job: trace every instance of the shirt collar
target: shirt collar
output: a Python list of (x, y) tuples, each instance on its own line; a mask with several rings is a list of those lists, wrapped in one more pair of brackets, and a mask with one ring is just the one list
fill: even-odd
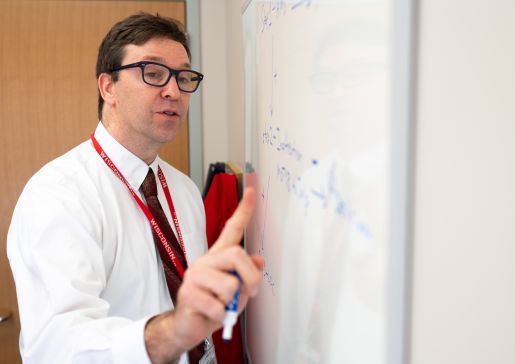
[(157, 175), (157, 170), (159, 163), (159, 156), (150, 165), (148, 165), (118, 142), (107, 130), (101, 122), (99, 122), (94, 135), (101, 147), (134, 190), (139, 190), (140, 187), (148, 172), (149, 167), (153, 169), (155, 175)]

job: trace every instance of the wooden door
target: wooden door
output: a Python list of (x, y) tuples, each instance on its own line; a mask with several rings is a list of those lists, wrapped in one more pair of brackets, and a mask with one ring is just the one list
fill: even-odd
[[(107, 30), (117, 21), (140, 10), (172, 17), (185, 23), (185, 1), (148, 1), (28, 0), (0, 1), (0, 181), (0, 217), (0, 312), (12, 312), (12, 318), (0, 323), (0, 364), (20, 363), (18, 346), (19, 322), (14, 284), (6, 256), (6, 236), (14, 206), (27, 180), (46, 163), (87, 139), (97, 125), (97, 90), (95, 74), (96, 57), (99, 44)], [(189, 170), (188, 149), (188, 128), (186, 123), (175, 141), (162, 150), (161, 156), (187, 174)]]

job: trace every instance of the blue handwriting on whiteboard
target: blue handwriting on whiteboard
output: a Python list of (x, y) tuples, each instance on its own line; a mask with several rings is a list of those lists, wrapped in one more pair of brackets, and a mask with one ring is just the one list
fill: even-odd
[(303, 154), (295, 145), (295, 141), (290, 141), (289, 137), (287, 133), (283, 133), (279, 127), (274, 127), (270, 125), (265, 124), (265, 129), (262, 133), (262, 143), (269, 146), (274, 147), (276, 151), (285, 153), (299, 163), (303, 158)]
[(312, 0), (301, 0), (292, 5), (291, 9), (294, 10), (299, 7), (303, 5), (306, 5), (308, 8), (311, 4)]
[(300, 161), (301, 160), (303, 156), (301, 152), (296, 148), (294, 143), (293, 143), (288, 140), (288, 136), (287, 133), (284, 137), (283, 141), (281, 141), (277, 147), (277, 151), (283, 151), (285, 152), (296, 161)]
[(265, 130), (262, 134), (262, 143), (270, 146), (274, 146), (276, 142), (275, 142), (277, 138), (277, 133), (281, 130), (277, 127), (267, 126), (265, 123)]
[(277, 165), (276, 171), (279, 181), (285, 185), (287, 191), (293, 194), (297, 199), (303, 203), (304, 209), (306, 213), (308, 206), (309, 208), (310, 200), (309, 195), (302, 181), (301, 177), (292, 177), (292, 173), (290, 171), (286, 166), (282, 165)]
[(263, 191), (261, 195), (262, 200), (264, 200), (264, 206), (263, 227), (261, 233), (261, 246), (258, 251), (259, 255), (261, 255), (265, 261), (265, 266), (263, 270), (263, 275), (265, 282), (269, 284), (272, 290), (272, 295), (276, 296), (274, 292), (275, 282), (271, 271), (266, 263), (265, 250), (264, 241), (265, 239), (266, 223), (268, 211), (268, 203), (270, 191), (270, 177), (269, 175), (266, 191), (267, 192)]
[(286, 15), (290, 12), (299, 8), (304, 5), (309, 8), (312, 4), (312, 0), (301, 0), (297, 1), (289, 8), (287, 8), (285, 0), (270, 0), (270, 1), (259, 4), (258, 11), (258, 16), (260, 27), (260, 32), (263, 32), (267, 29), (271, 28), (273, 24), (273, 20)]
[[(307, 216), (309, 208), (318, 208), (326, 210), (329, 209), (346, 221), (361, 235), (368, 240), (373, 240), (373, 232), (367, 223), (358, 218), (359, 215), (345, 198), (342, 189), (344, 188), (336, 184), (335, 164), (333, 164), (330, 169), (328, 175), (324, 177), (325, 182), (321, 185), (314, 186), (313, 183), (308, 183), (299, 176), (294, 175), (287, 166), (278, 164), (276, 168), (276, 174), (279, 181), (285, 186), (286, 190), (301, 202), (304, 208), (304, 212)], [(314, 164), (315, 168), (318, 164)]]
[(265, 281), (270, 287), (272, 290), (272, 295), (276, 296), (275, 295), (274, 289), (276, 284), (272, 273), (269, 267), (268, 266), (265, 256), (265, 249), (261, 248), (258, 252), (263, 258), (265, 262), (265, 264), (263, 268), (262, 274)]

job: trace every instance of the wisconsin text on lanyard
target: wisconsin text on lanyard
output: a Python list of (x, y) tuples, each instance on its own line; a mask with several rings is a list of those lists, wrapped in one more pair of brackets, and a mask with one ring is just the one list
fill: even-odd
[[(92, 132), (91, 139), (95, 149), (106, 164), (125, 185), (137, 203), (140, 208), (147, 218), (152, 228), (171, 259), (182, 280), (184, 273), (184, 268), (177, 258), (175, 253), (148, 208), (127, 181), (104, 151)], [(177, 233), (180, 246), (186, 260), (186, 254), (183, 239), (178, 220), (166, 179), (160, 167), (158, 165), (158, 176), (164, 192), (173, 220)]]

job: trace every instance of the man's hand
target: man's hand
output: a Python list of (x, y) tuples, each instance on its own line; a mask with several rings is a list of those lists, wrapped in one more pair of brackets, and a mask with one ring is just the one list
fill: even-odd
[(241, 279), (241, 290), (239, 306), (240, 312), (245, 306), (249, 298), (255, 296), (262, 277), (263, 259), (259, 256), (250, 256), (241, 248), (240, 244), (244, 229), (250, 220), (255, 204), (255, 193), (253, 189), (247, 188), (240, 204), (232, 216), (227, 222), (219, 238), (207, 253), (195, 261), (186, 271), (183, 282), (178, 292), (175, 310), (157, 316), (149, 321), (145, 330), (145, 343), (150, 357), (153, 363), (167, 363), (179, 358), (181, 354), (195, 346), (214, 331), (221, 327), (225, 314), (225, 306), (232, 298), (239, 284), (238, 279), (229, 272), (236, 271)]

